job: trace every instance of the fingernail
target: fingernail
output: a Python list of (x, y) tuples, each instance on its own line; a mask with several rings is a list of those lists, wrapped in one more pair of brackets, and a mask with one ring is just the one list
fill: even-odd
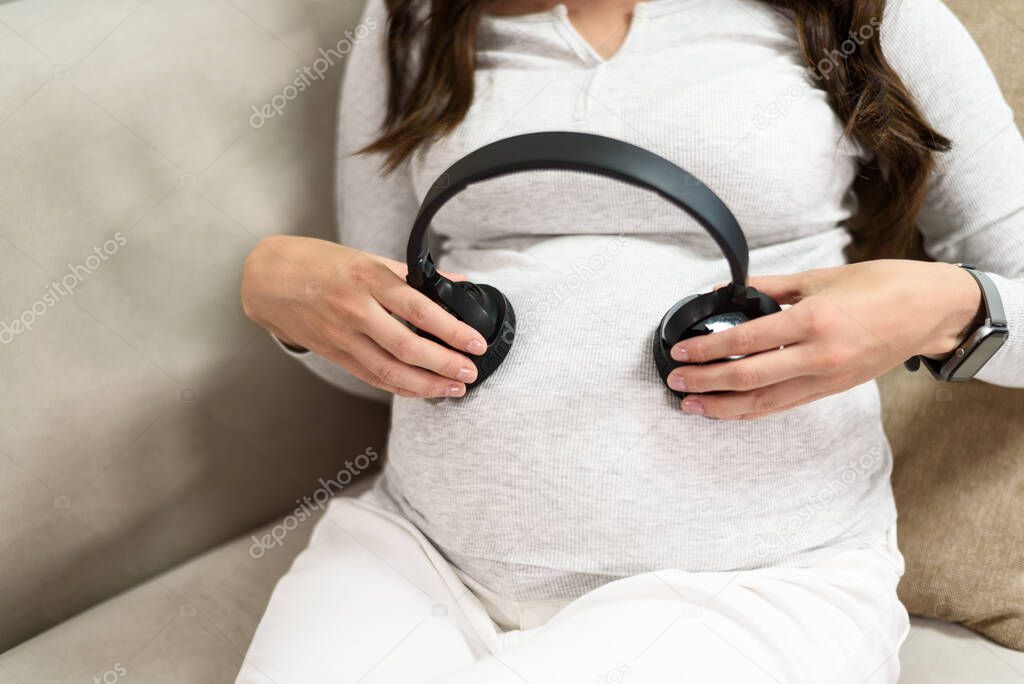
[(486, 344), (482, 340), (478, 339), (474, 339), (467, 343), (466, 347), (467, 351), (473, 354), (479, 354), (483, 353), (486, 349)]
[(688, 361), (689, 357), (688, 352), (681, 347), (677, 346), (672, 348), (671, 352), (671, 356), (674, 360), (683, 362)]
[(675, 391), (687, 391), (685, 380), (680, 374), (671, 374), (668, 379), (668, 386)]
[(701, 400), (688, 397), (682, 402), (682, 409), (684, 412), (696, 415), (704, 415), (704, 407)]
[(458, 397), (462, 396), (465, 392), (465, 386), (457, 384), (452, 384), (448, 386), (447, 395), (450, 397)]
[(463, 382), (470, 382), (474, 379), (475, 373), (475, 369), (471, 367), (463, 367), (458, 370), (457, 375), (457, 379)]

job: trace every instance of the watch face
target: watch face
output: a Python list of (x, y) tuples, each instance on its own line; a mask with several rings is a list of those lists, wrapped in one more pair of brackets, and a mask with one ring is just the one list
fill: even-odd
[(977, 339), (972, 346), (967, 347), (966, 357), (963, 361), (952, 373), (950, 380), (968, 380), (974, 377), (1006, 341), (1008, 334), (1007, 330), (989, 328), (985, 327), (979, 330), (976, 334)]

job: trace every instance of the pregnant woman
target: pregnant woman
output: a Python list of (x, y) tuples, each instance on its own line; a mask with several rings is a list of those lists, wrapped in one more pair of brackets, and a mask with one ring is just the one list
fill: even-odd
[[(909, 620), (895, 593), (903, 567), (889, 478), (891, 463), (874, 379), (912, 357), (938, 367), (1003, 308), (1010, 336), (998, 351), (973, 349), (966, 374), (999, 385), (1024, 387), (1024, 141), (988, 67), (969, 35), (940, 0), (566, 0), (369, 1), (348, 66), (340, 112), (337, 193), (341, 244), (298, 237), (266, 238), (247, 259), (242, 288), (245, 311), (311, 370), (337, 386), (393, 404), (386, 468), (368, 494), (334, 499), (305, 550), (277, 586), (239, 674), (238, 682), (814, 682), (895, 682)], [(667, 309), (688, 293), (709, 290), (727, 280), (726, 261), (699, 224), (652, 192), (601, 177), (565, 170), (533, 170), (473, 185), (444, 207), (432, 221), (433, 253), (448, 276), (492, 284), (515, 302), (519, 331), (508, 358), (488, 380), (466, 391), (487, 344), (479, 334), (406, 284), (404, 254), (413, 218), (430, 185), (456, 160), (495, 140), (537, 131), (581, 131), (626, 141), (665, 157), (704, 181), (733, 210), (750, 244), (751, 284), (782, 303), (784, 311), (674, 346), (670, 386), (690, 394), (682, 402), (660, 381), (650, 351), (653, 329)], [(411, 323), (449, 345), (416, 336), (402, 321)], [(909, 260), (919, 247), (935, 261)]]

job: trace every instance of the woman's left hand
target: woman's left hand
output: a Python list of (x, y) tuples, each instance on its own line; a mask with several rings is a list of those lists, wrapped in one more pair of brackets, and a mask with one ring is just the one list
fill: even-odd
[[(979, 287), (971, 275), (953, 264), (900, 260), (878, 260), (790, 275), (751, 278), (749, 284), (789, 308), (724, 331), (685, 340), (672, 348), (673, 359), (686, 363), (668, 376), (671, 388), (691, 393), (722, 392), (714, 395), (692, 394), (681, 403), (685, 412), (723, 419), (751, 419), (783, 411), (870, 381), (917, 354), (940, 359), (953, 351), (978, 314), (982, 299)], [(739, 354), (747, 358), (730, 361), (722, 360)]]

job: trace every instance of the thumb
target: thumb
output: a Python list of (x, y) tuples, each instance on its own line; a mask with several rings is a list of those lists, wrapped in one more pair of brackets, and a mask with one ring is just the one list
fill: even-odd
[[(407, 266), (405, 262), (390, 259), (381, 257), (381, 261), (393, 272), (402, 279), (406, 277), (408, 270)], [(465, 274), (449, 272), (438, 270), (441, 275), (446, 278), (453, 281), (466, 281), (468, 278)]]
[(445, 271), (437, 270), (441, 275), (450, 280), (455, 282), (464, 281), (468, 280), (468, 276), (464, 274), (458, 273), (454, 273)]
[(773, 299), (781, 305), (790, 305), (795, 304), (809, 294), (805, 287), (807, 280), (804, 273), (788, 275), (775, 275), (752, 277), (748, 279), (748, 285)]

